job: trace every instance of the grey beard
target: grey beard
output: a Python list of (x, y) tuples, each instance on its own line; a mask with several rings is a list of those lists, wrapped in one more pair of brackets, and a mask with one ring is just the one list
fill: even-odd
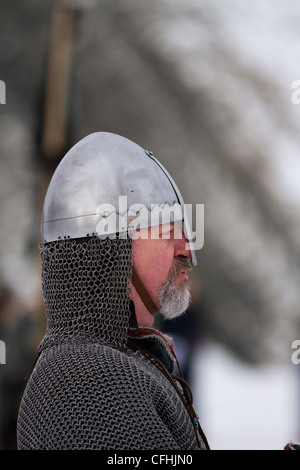
[(159, 297), (160, 307), (160, 311), (163, 316), (167, 319), (173, 319), (179, 316), (185, 312), (191, 303), (190, 284), (189, 280), (186, 279), (182, 281), (180, 285), (177, 286), (173, 286), (173, 280), (168, 279), (166, 283), (162, 286)]

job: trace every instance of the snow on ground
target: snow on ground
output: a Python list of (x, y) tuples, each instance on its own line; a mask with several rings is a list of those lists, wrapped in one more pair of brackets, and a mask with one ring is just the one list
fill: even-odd
[(291, 364), (281, 365), (273, 364), (254, 367), (243, 364), (236, 359), (226, 350), (214, 343), (210, 343), (199, 349), (195, 358), (193, 368), (194, 375), (197, 379), (193, 388), (194, 403), (200, 417), (200, 422), (213, 450), (281, 450), (288, 441), (299, 442), (299, 428), (300, 412), (299, 408), (300, 370), (298, 366)]

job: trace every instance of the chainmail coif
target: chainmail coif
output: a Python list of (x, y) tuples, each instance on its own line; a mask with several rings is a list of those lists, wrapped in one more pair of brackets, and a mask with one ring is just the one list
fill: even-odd
[(122, 349), (126, 345), (129, 316), (129, 280), (131, 276), (132, 241), (130, 237), (123, 239), (114, 238), (101, 240), (95, 236), (90, 238), (78, 241), (74, 240), (62, 240), (44, 245), (41, 250), (42, 264), (42, 285), (47, 316), (47, 330), (45, 338), (39, 348), (39, 352), (50, 344), (74, 341), (86, 342), (97, 341), (113, 345)]
[(48, 449), (163, 450), (198, 450), (194, 431), (190, 418), (178, 394), (160, 370), (139, 351), (132, 351), (126, 346), (130, 315), (129, 284), (132, 266), (132, 242), (131, 238), (99, 240), (96, 236), (82, 241), (62, 240), (44, 245), (41, 250), (42, 262), (42, 284), (47, 316), (47, 331), (38, 350), (39, 356), (28, 382), (20, 406), (17, 432), (19, 449)]

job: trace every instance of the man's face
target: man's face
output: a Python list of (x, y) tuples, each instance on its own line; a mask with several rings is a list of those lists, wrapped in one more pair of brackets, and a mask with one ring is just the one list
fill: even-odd
[[(187, 240), (182, 232), (182, 222), (177, 222), (173, 224), (167, 224), (140, 230), (135, 236), (133, 244), (133, 263), (136, 270), (154, 302), (157, 306), (159, 311), (167, 318), (173, 318), (179, 315), (185, 311), (189, 304), (190, 300), (188, 272), (191, 268), (191, 254), (189, 248), (187, 248)], [(152, 326), (154, 319), (153, 315), (144, 309), (139, 309), (136, 303), (136, 313), (138, 324), (144, 326)]]

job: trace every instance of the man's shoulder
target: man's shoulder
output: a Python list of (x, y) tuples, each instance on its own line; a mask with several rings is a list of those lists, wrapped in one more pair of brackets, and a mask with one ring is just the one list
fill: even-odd
[(83, 377), (83, 375), (99, 375), (104, 378), (106, 376), (112, 378), (120, 374), (129, 376), (133, 374), (148, 374), (153, 367), (150, 361), (137, 352), (125, 349), (119, 349), (110, 345), (98, 343), (66, 343), (47, 348), (41, 355), (37, 363), (36, 370), (47, 368), (48, 373), (63, 374), (68, 370), (71, 375)]
[(83, 401), (89, 400), (91, 396), (96, 397), (100, 406), (111, 396), (124, 402), (124, 390), (130, 390), (131, 400), (139, 399), (139, 401), (144, 397), (154, 396), (158, 386), (157, 377), (149, 360), (143, 357), (138, 353), (130, 351), (117, 349), (110, 346), (94, 343), (96, 344), (64, 345), (48, 348), (42, 353), (29, 380), (27, 389), (37, 389), (42, 390), (44, 395), (54, 397), (59, 400), (68, 398), (70, 404), (79, 395)]

